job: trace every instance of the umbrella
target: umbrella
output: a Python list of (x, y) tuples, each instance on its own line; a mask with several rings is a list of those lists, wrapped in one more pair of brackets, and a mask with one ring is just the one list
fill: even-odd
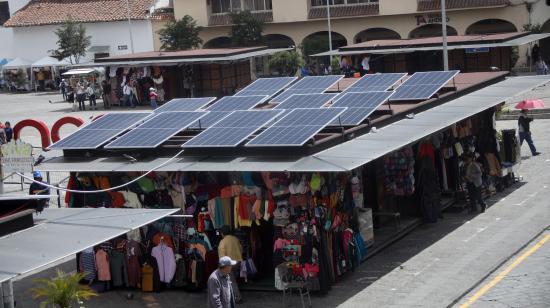
[(515, 108), (518, 109), (532, 109), (545, 108), (544, 102), (542, 100), (538, 99), (531, 99), (527, 100), (524, 100), (516, 105)]

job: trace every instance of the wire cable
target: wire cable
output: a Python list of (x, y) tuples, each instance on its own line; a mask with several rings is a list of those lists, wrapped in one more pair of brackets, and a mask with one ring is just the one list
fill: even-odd
[(107, 189), (95, 190), (77, 190), (65, 188), (54, 185), (47, 183), (35, 180), (34, 178), (30, 177), (18, 172), (16, 174), (26, 179), (52, 189), (73, 193), (88, 194), (100, 193), (112, 191), (117, 190), (138, 181), (146, 176), (150, 173), (166, 165), (178, 157), (178, 156), (185, 151), (183, 149), (174, 156), (165, 162), (159, 165), (148, 171), (136, 178), (126, 183), (113, 187)]

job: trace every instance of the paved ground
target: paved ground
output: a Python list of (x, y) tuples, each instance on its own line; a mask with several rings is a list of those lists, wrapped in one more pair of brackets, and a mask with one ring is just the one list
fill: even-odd
[[(519, 174), (523, 177), (523, 182), (498, 195), (490, 201), (491, 206), (485, 214), (469, 215), (459, 212), (446, 213), (444, 220), (436, 224), (424, 225), (361, 265), (354, 273), (349, 273), (336, 284), (326, 297), (313, 295), (313, 307), (442, 307), (451, 306), (462, 299), (467, 299), (470, 291), (485, 280), (488, 274), (498, 269), (550, 224), (550, 213), (547, 200), (550, 196), (550, 175), (546, 171), (550, 166), (550, 141), (545, 134), (550, 128), (550, 120), (538, 120), (533, 123), (534, 140), (543, 155), (535, 158), (526, 157)], [(205, 303), (205, 293), (190, 293), (174, 290), (156, 294), (143, 294), (135, 291), (133, 300), (126, 299), (126, 291), (108, 292), (86, 304), (87, 307), (203, 307)], [(0, 95), (0, 108), (9, 112), (2, 112), (1, 121), (10, 120), (14, 122), (26, 117), (31, 109), (35, 118), (41, 118), (47, 123), (52, 123), (59, 117), (70, 112), (68, 104), (48, 104), (48, 96), (24, 95)], [(238, 307), (281, 307), (282, 296), (278, 293), (244, 292), (246, 302)], [(34, 276), (15, 283), (15, 289), (18, 307), (36, 307), (37, 303), (30, 296), (29, 290)], [(515, 121), (499, 122), (502, 127), (515, 127)], [(49, 277), (53, 271), (45, 271), (36, 276)], [(85, 117), (101, 112), (77, 112)], [(486, 296), (497, 299), (500, 295), (488, 292)], [(68, 270), (72, 270), (72, 262), (61, 266)], [(548, 258), (548, 251), (541, 248), (539, 252)], [(547, 283), (549, 278), (547, 274), (542, 283)], [(480, 302), (478, 307), (484, 307), (485, 302)], [(525, 280), (525, 286), (533, 285)], [(536, 97), (542, 93), (533, 93)], [(15, 107), (18, 101), (24, 101)], [(528, 152), (525, 144), (524, 153)]]

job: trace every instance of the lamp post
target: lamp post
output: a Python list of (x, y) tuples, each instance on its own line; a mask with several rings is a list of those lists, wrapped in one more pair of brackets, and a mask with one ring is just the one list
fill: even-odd
[(332, 58), (333, 60), (332, 51), (332, 42), (331, 25), (330, 6), (329, 0), (326, 0), (327, 19), (328, 27), (328, 36), (329, 42), (330, 60), (329, 67), (333, 66), (332, 65)]
[(446, 6), (446, 2), (445, 0), (441, 0), (441, 7), (442, 13), (441, 11), (442, 25), (442, 29), (443, 51), (443, 70), (448, 72), (449, 68), (448, 57), (447, 35), (447, 27)]
[(131, 12), (129, 0), (126, 0), (127, 16), (128, 22), (128, 26), (130, 41), (130, 48), (132, 55), (134, 52), (134, 46), (132, 29), (131, 16)]

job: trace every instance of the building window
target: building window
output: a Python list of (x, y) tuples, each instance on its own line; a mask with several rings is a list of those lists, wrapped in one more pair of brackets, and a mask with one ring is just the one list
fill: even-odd
[[(380, 1), (376, 0), (328, 0), (330, 5), (345, 5), (362, 4), (377, 3)], [(311, 6), (315, 7), (316, 6), (326, 6), (327, 4), (327, 0), (311, 0)]]
[(211, 0), (212, 13), (225, 13), (245, 10), (252, 11), (268, 11), (272, 10), (272, 0)]
[(10, 18), (9, 3), (6, 1), (2, 2), (0, 2), (0, 26), (1, 26)]

